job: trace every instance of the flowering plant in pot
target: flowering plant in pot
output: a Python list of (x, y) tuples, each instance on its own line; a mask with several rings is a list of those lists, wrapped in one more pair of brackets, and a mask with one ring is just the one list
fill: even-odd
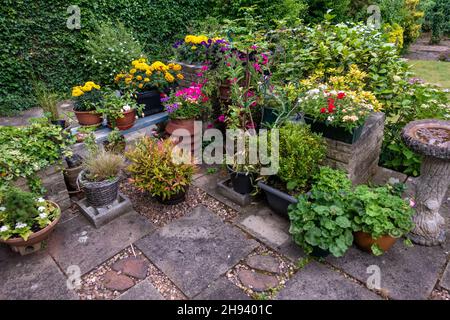
[(131, 68), (126, 72), (115, 75), (115, 82), (123, 92), (127, 91), (132, 92), (136, 99), (137, 103), (145, 105), (144, 112), (145, 116), (160, 112), (163, 110), (160, 99), (162, 94), (169, 91), (172, 88), (177, 85), (177, 81), (185, 78), (181, 72), (182, 68), (180, 64), (172, 63), (166, 64), (160, 61), (156, 61), (149, 64), (146, 58), (140, 58), (131, 62)]
[(85, 160), (83, 164), (83, 168), (78, 177), (78, 181), (86, 196), (86, 199), (89, 204), (94, 207), (103, 207), (113, 202), (117, 199), (121, 172), (124, 165), (124, 160), (123, 156), (111, 152), (91, 150), (91, 152)]
[(116, 92), (112, 92), (112, 91), (105, 94), (103, 100), (98, 104), (97, 111), (102, 113), (107, 118), (108, 122), (108, 126), (111, 128), (117, 128), (120, 130), (127, 130), (133, 126), (137, 117), (137, 114), (141, 114), (143, 109), (143, 105), (137, 104), (135, 100), (131, 97), (129, 93), (126, 93), (120, 96)]
[(173, 48), (174, 50), (175, 60), (188, 64), (194, 64), (198, 65), (203, 63), (206, 61), (214, 62), (218, 57), (218, 53), (225, 50), (220, 49), (225, 48), (230, 44), (225, 39), (218, 37), (210, 38), (204, 35), (186, 35), (185, 38), (174, 43)]
[(289, 232), (291, 233), (295, 242), (308, 254), (318, 257), (324, 257), (331, 253), (334, 257), (339, 257), (343, 256), (353, 242), (353, 231), (357, 229), (347, 208), (347, 196), (351, 191), (351, 183), (344, 172), (325, 167), (324, 166), (314, 178), (314, 183), (311, 190), (308, 194), (303, 194), (298, 197), (298, 202), (289, 206), (289, 216), (291, 223)]
[(372, 93), (365, 91), (353, 91), (349, 90), (343, 91), (338, 91), (331, 89), (324, 85), (322, 85), (317, 88), (307, 91), (300, 99), (300, 109), (304, 112), (304, 116), (306, 123), (311, 124), (312, 130), (321, 133), (328, 138), (345, 142), (350, 144), (356, 142), (360, 137), (365, 122), (369, 115), (374, 112), (381, 110), (381, 105)]
[(310, 188), (313, 176), (319, 171), (319, 166), (325, 158), (326, 154), (326, 145), (320, 135), (311, 132), (309, 126), (291, 122), (287, 122), (279, 128), (279, 153), (278, 157), (279, 169), (277, 174), (273, 176), (264, 177), (258, 182), (258, 186), (264, 191), (269, 205), (275, 212), (281, 215), (287, 215), (288, 207), (291, 203), (296, 203), (296, 196), (302, 193), (306, 193)]
[[(378, 255), (382, 254), (390, 248), (395, 243), (397, 239), (405, 235), (413, 229), (414, 225), (412, 218), (414, 211), (411, 207), (414, 203), (409, 203), (401, 197), (403, 188), (399, 188), (389, 185), (375, 188), (371, 188), (365, 185), (357, 186), (348, 198), (349, 209), (353, 217), (353, 221), (356, 226), (355, 241), (358, 247), (365, 251)], [(410, 241), (406, 239), (404, 244), (411, 245)]]
[(131, 162), (127, 169), (130, 173), (132, 177), (129, 181), (138, 189), (144, 192), (147, 192), (161, 203), (173, 205), (184, 201), (195, 170), (195, 164), (174, 161), (173, 152), (175, 145), (170, 139), (160, 140), (148, 137), (143, 137), (132, 150), (126, 152), (126, 156)]
[(84, 85), (72, 87), (72, 96), (75, 102), (74, 105), (74, 112), (80, 125), (87, 126), (98, 125), (102, 122), (101, 115), (96, 109), (97, 104), (102, 100), (102, 94), (100, 90), (102, 88), (98, 85), (91, 81), (87, 81)]
[(40, 197), (36, 198), (34, 194), (22, 191), (16, 188), (8, 188), (0, 194), (0, 242), (8, 244), (14, 251), (24, 254), (33, 252), (40, 248), (40, 243), (44, 240), (46, 240), (55, 227), (59, 220), (61, 212), (59, 206), (55, 203)]

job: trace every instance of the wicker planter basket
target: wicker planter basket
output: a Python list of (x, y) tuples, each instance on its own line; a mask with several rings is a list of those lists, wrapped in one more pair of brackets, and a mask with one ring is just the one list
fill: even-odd
[(120, 177), (116, 177), (113, 181), (90, 182), (85, 179), (85, 172), (84, 170), (80, 172), (78, 178), (78, 182), (80, 186), (83, 190), (85, 194), (88, 204), (94, 207), (103, 207), (109, 205), (117, 199), (118, 195)]

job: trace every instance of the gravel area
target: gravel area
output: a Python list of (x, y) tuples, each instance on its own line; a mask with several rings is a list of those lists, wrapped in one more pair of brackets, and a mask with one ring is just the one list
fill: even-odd
[[(157, 267), (150, 263), (142, 253), (135, 247), (130, 246), (93, 270), (81, 278), (81, 288), (76, 291), (81, 300), (109, 300), (117, 298), (122, 292), (109, 290), (103, 286), (103, 282), (104, 276), (107, 272), (112, 270), (112, 265), (117, 261), (129, 257), (138, 257), (143, 259), (149, 263), (149, 267), (147, 273), (147, 278), (162, 295), (166, 300), (182, 300), (186, 298), (182, 292), (171, 282), (169, 278), (162, 273)], [(136, 284), (143, 280), (135, 278), (132, 279)]]
[(279, 262), (280, 274), (276, 275), (279, 282), (279, 286), (264, 292), (256, 292), (242, 284), (237, 275), (239, 270), (243, 269), (248, 270), (253, 270), (248, 266), (246, 265), (244, 261), (238, 264), (232, 269), (228, 271), (226, 275), (228, 279), (241, 289), (248, 295), (254, 299), (259, 300), (268, 300), (273, 299), (276, 295), (284, 286), (287, 280), (292, 277), (297, 267), (279, 254), (262, 245), (261, 245), (252, 253), (248, 256), (259, 255), (270, 255), (276, 258)]
[(450, 300), (450, 292), (442, 288), (438, 289), (435, 289), (431, 294), (430, 299), (433, 300)]
[(124, 180), (121, 185), (121, 190), (131, 201), (135, 210), (146, 217), (157, 226), (163, 226), (168, 223), (183, 216), (188, 213), (194, 208), (199, 205), (203, 205), (219, 216), (222, 220), (229, 221), (237, 217), (238, 213), (224, 204), (218, 201), (200, 189), (191, 185), (187, 195), (186, 201), (177, 205), (165, 205), (152, 198), (149, 194), (139, 191), (131, 184)]

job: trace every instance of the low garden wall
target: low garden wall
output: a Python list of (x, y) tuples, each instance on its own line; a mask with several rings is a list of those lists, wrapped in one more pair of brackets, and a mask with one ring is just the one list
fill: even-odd
[(347, 172), (354, 185), (367, 183), (376, 172), (378, 165), (383, 139), (384, 123), (385, 117), (384, 113), (379, 112), (372, 115), (367, 120), (362, 133), (358, 141), (354, 144), (350, 144), (330, 139), (326, 139), (328, 145), (325, 165), (329, 166), (336, 169), (341, 169)]

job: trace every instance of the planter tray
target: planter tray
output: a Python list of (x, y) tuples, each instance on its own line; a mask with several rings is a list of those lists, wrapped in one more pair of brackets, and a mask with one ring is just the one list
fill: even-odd
[(232, 179), (228, 178), (220, 181), (217, 183), (217, 187), (220, 194), (241, 206), (244, 207), (251, 204), (252, 200), (252, 196), (249, 194), (241, 194), (233, 190), (233, 188), (231, 185), (231, 180)]
[(95, 228), (99, 228), (104, 225), (108, 223), (118, 217), (132, 210), (133, 208), (131, 202), (127, 197), (120, 193), (119, 192), (118, 199), (108, 206), (95, 208), (88, 205), (86, 198), (83, 199), (77, 202), (76, 203), (82, 213), (95, 227)]
[(268, 203), (270, 208), (276, 213), (284, 217), (288, 217), (288, 205), (297, 203), (297, 199), (290, 195), (272, 187), (260, 181), (257, 185), (264, 191)]

